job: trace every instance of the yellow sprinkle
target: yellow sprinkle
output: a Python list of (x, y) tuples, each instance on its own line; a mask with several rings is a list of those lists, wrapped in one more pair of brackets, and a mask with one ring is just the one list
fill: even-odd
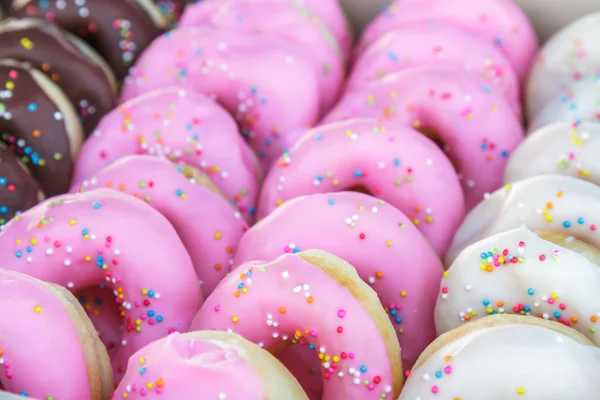
[(146, 387), (151, 390), (153, 388), (153, 384), (150, 382), (148, 383), (147, 383)]
[(520, 387), (518, 389), (517, 387), (517, 392), (519, 395), (523, 395), (525, 392), (524, 388)]
[(444, 271), (443, 276), (447, 278), (449, 276), (449, 272), (448, 271)]
[(40, 306), (36, 306), (35, 305), (34, 310), (36, 313), (40, 313), (42, 309)]
[(279, 198), (276, 202), (276, 205), (279, 206), (284, 202), (280, 199)]
[(14, 82), (10, 81), (8, 81), (5, 85), (6, 89), (12, 90), (14, 87)]
[(338, 362), (340, 358), (338, 356), (334, 356), (333, 358), (333, 362), (337, 363)]
[(84, 257), (85, 261), (89, 262), (90, 260), (91, 262), (91, 257), (90, 256), (86, 256)]
[(68, 222), (70, 222), (70, 225), (75, 225), (76, 224), (76, 220), (74, 219), (72, 219)]
[(32, 238), (31, 237), (30, 242), (32, 245), (36, 245), (37, 244), (37, 240), (34, 238)]
[(406, 291), (401, 291), (400, 293), (401, 297), (406, 297), (407, 293)]
[(219, 232), (217, 232), (214, 234), (214, 238), (218, 240), (219, 239), (221, 238), (221, 233)]
[(388, 247), (391, 247), (392, 245), (392, 241), (387, 241), (387, 243), (386, 243)]
[(34, 43), (28, 38), (27, 37), (23, 37), (22, 39), (21, 37), (20, 43), (25, 49), (30, 50), (34, 47)]
[(145, 296), (146, 294), (147, 296), (147, 289), (142, 289), (141, 292), (141, 294)]
[(232, 322), (237, 323), (239, 320), (237, 316), (233, 316), (232, 318)]
[(140, 364), (144, 364), (146, 361), (147, 360), (143, 357), (141, 357), (139, 361), (140, 361)]
[(417, 129), (421, 127), (421, 124), (419, 120), (415, 120), (413, 123), (413, 127)]

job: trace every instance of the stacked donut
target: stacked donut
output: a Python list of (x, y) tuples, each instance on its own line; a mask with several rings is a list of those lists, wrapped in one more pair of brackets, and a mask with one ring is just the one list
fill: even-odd
[[(0, 35), (8, 60), (0, 62), (7, 75), (2, 109), (6, 144), (0, 151), (0, 240), (0, 389), (26, 397), (50, 399), (181, 399), (198, 396), (214, 399), (376, 399), (559, 398), (596, 399), (600, 386), (592, 373), (600, 361), (597, 335), (600, 250), (600, 187), (595, 185), (593, 163), (578, 152), (564, 160), (564, 176), (546, 175), (513, 182), (512, 174), (536, 175), (531, 160), (530, 136), (523, 144), (521, 91), (538, 45), (531, 25), (511, 0), (397, 0), (368, 27), (354, 52), (345, 19), (336, 0), (206, 0), (183, 8), (184, 1), (117, 0), (31, 1), (10, 1), (8, 14), (26, 18), (6, 21)], [(537, 58), (527, 86), (527, 116), (550, 97), (545, 79), (552, 40)], [(585, 115), (570, 129), (572, 144), (592, 144), (596, 129)], [(554, 79), (557, 95), (574, 79), (591, 84), (586, 74), (596, 68), (592, 58), (577, 69), (582, 75)], [(154, 21), (180, 18), (179, 27), (160, 36)], [(86, 44), (65, 29), (95, 44), (107, 63)], [(119, 105), (115, 107), (116, 81), (124, 79)], [(75, 65), (91, 70), (84, 82)], [(42, 111), (46, 120), (27, 116)], [(62, 133), (47, 139), (46, 130)]]

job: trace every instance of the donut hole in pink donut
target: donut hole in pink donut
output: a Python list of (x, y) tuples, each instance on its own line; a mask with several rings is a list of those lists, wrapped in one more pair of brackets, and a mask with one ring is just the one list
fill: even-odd
[(360, 193), (369, 195), (373, 195), (369, 189), (362, 185), (355, 185), (351, 187), (346, 189), (345, 191)]
[(439, 135), (434, 129), (427, 127), (421, 127), (417, 129), (416, 130), (425, 136), (438, 145), (438, 146), (442, 151), (446, 151), (446, 146), (442, 140), (441, 140)]
[(114, 295), (112, 290), (104, 285), (99, 286), (90, 286), (75, 293), (76, 297), (95, 327), (100, 339), (105, 346), (110, 358), (112, 356), (122, 339), (121, 327), (125, 321), (121, 318), (122, 311), (116, 300), (116, 296)]

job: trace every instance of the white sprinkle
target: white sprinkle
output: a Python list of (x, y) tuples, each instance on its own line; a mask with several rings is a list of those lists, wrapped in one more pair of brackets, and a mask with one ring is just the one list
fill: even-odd
[(69, 289), (74, 287), (74, 283), (72, 282), (68, 282), (67, 284), (67, 288), (69, 288)]
[(472, 289), (472, 285), (468, 284), (466, 286), (465, 284), (465, 288), (468, 292), (469, 291)]
[(64, 265), (66, 266), (70, 266), (71, 264), (71, 260), (68, 259), (64, 261)]
[(429, 373), (425, 373), (427, 374), (423, 375), (423, 379), (426, 381), (429, 381), (430, 380), (430, 376)]
[(286, 279), (290, 276), (289, 275), (288, 271), (284, 271), (282, 274), (282, 277)]
[(360, 380), (359, 378), (355, 378), (353, 381), (354, 384), (356, 385), (360, 384)]
[(293, 292), (296, 293), (300, 292), (302, 289), (302, 287), (301, 286), (297, 286), (293, 288)]
[(53, 253), (53, 252), (52, 248), (48, 248), (47, 250), (46, 248), (46, 254), (48, 255), (52, 255)]
[(219, 393), (218, 398), (220, 400), (225, 400), (226, 398), (226, 394), (224, 393)]

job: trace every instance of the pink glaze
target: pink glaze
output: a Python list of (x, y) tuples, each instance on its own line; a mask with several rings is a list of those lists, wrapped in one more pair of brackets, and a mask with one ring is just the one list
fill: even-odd
[(317, 69), (320, 82), (322, 101), (321, 108), (322, 113), (326, 112), (336, 103), (344, 79), (345, 71), (344, 58), (336, 39), (322, 21), (308, 10), (300, 1), (262, 0), (205, 0), (187, 7), (178, 27), (211, 26), (215, 28), (229, 28), (252, 33), (260, 32), (282, 36), (301, 44), (305, 46), (310, 52), (314, 65)]
[(309, 10), (319, 17), (321, 21), (325, 24), (336, 38), (344, 55), (349, 58), (352, 50), (353, 40), (350, 26), (340, 4), (339, 0), (291, 0), (299, 3), (304, 4)]
[[(376, 291), (398, 335), (402, 350), (403, 368), (409, 369), (423, 350), (435, 337), (433, 311), (443, 271), (443, 265), (425, 238), (411, 222), (409, 218), (388, 203), (365, 194), (350, 192), (340, 192), (313, 195), (294, 199), (287, 202), (253, 227), (245, 234), (238, 246), (235, 257), (235, 266), (247, 261), (275, 259), (279, 255), (317, 248), (336, 255), (353, 265), (362, 279)], [(417, 145), (407, 145), (414, 149)]]
[(369, 119), (356, 119), (321, 126), (308, 132), (296, 144), (271, 170), (262, 188), (258, 211), (259, 218), (263, 218), (285, 201), (299, 196), (360, 188), (386, 201), (406, 214), (428, 239), (439, 255), (444, 254), (465, 214), (464, 197), (454, 168), (435, 143), (414, 130), (397, 124)]
[(116, 382), (120, 378), (129, 357), (143, 346), (174, 331), (186, 331), (201, 302), (200, 292), (191, 260), (175, 231), (166, 219), (144, 202), (112, 190), (98, 189), (86, 193), (55, 197), (37, 205), (9, 222), (0, 234), (0, 242), (5, 244), (0, 252), (3, 268), (28, 274), (40, 279), (62, 285), (73, 292), (103, 284), (112, 289), (116, 295), (115, 300), (124, 316), (122, 341), (111, 357)]
[(367, 46), (386, 33), (396, 28), (416, 23), (426, 23), (433, 27), (440, 23), (451, 24), (456, 26), (491, 43), (502, 50), (511, 61), (521, 81), (525, 79), (538, 47), (538, 42), (533, 27), (521, 9), (511, 0), (396, 0), (377, 17), (363, 32), (358, 48), (358, 53), (364, 51)]
[(33, 398), (46, 399), (51, 397), (55, 399), (92, 399), (92, 394), (83, 350), (80, 344), (77, 331), (84, 328), (73, 324), (59, 299), (37, 281), (26, 275), (0, 269), (0, 383), (3, 389), (16, 394), (24, 394)]
[(177, 86), (211, 95), (235, 117), (248, 141), (263, 163), (266, 171), (274, 159), (294, 143), (296, 137), (289, 134), (296, 129), (310, 127), (317, 121), (321, 105), (319, 77), (309, 51), (303, 46), (280, 36), (245, 32), (235, 29), (202, 27), (177, 29), (158, 38), (147, 48), (130, 71), (130, 76), (126, 78), (121, 97), (122, 102), (157, 88)]
[(126, 374), (114, 393), (113, 400), (151, 399), (178, 400), (195, 398), (199, 399), (232, 400), (265, 400), (265, 385), (259, 375), (244, 359), (244, 353), (236, 349), (229, 348), (224, 344), (202, 339), (197, 339), (177, 333), (173, 333), (142, 348), (130, 358)]
[(259, 189), (260, 168), (251, 151), (240, 137), (235, 123), (225, 110), (203, 95), (171, 88), (146, 94), (123, 104), (103, 118), (94, 132), (85, 143), (76, 164), (74, 180), (75, 186), (79, 186), (84, 179), (88, 179), (113, 162), (124, 156), (136, 154), (150, 154), (164, 157), (174, 162), (184, 163), (193, 166), (208, 175), (213, 183), (238, 207), (247, 221), (252, 220)]
[(175, 229), (190, 255), (200, 282), (203, 295), (208, 296), (217, 284), (226, 274), (230, 268), (235, 247), (248, 227), (237, 210), (220, 195), (201, 184), (197, 184), (184, 176), (181, 168), (164, 159), (150, 156), (134, 156), (123, 157), (102, 170), (90, 180), (85, 180), (81, 186), (72, 188), (71, 192), (107, 187), (132, 195), (145, 201), (167, 218)]
[[(392, 400), (394, 393), (393, 375), (385, 344), (380, 332), (369, 314), (348, 289), (317, 267), (294, 254), (286, 254), (271, 262), (247, 263), (241, 265), (226, 277), (207, 300), (194, 319), (191, 330), (227, 330), (232, 331), (268, 350), (278, 346), (298, 343), (309, 346), (315, 352), (314, 359), (320, 354), (332, 361), (321, 368), (321, 375), (331, 368), (330, 379), (324, 380), (324, 400), (340, 399), (356, 400), (381, 399)], [(360, 384), (353, 383), (356, 378)]]
[(491, 87), (504, 94), (517, 116), (521, 115), (519, 80), (509, 60), (498, 47), (480, 38), (451, 25), (439, 24), (432, 28), (424, 23), (395, 29), (382, 36), (367, 48), (354, 64), (353, 71), (347, 84), (347, 91), (351, 91), (374, 80), (379, 80), (388, 74), (423, 65), (448, 65), (469, 71), (485, 79)]
[(476, 205), (486, 193), (501, 187), (504, 168), (510, 153), (523, 139), (523, 128), (515, 117), (508, 102), (501, 94), (491, 90), (487, 82), (471, 73), (447, 67), (420, 67), (389, 75), (384, 79), (347, 94), (325, 119), (324, 123), (363, 116), (388, 119), (422, 130), (432, 130), (444, 144), (444, 150), (458, 172), (462, 182), (468, 210)]

